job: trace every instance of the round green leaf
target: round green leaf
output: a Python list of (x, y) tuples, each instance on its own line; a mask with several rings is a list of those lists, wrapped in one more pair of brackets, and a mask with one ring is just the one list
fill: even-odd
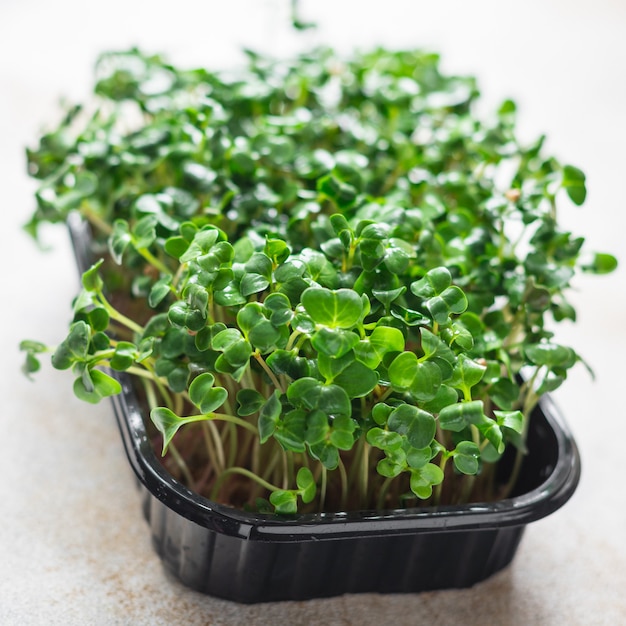
[(522, 412), (518, 410), (514, 411), (501, 411), (495, 410), (494, 413), (498, 425), (503, 428), (513, 431), (519, 434), (523, 434), (525, 420)]
[(133, 343), (121, 341), (115, 346), (114, 356), (111, 358), (110, 363), (111, 368), (118, 371), (124, 371), (133, 365), (137, 356), (137, 348)]
[(424, 467), (433, 457), (431, 446), (419, 449), (411, 447), (406, 452), (406, 457), (407, 463), (411, 468), (418, 469)]
[(442, 429), (457, 432), (461, 431), (471, 424), (480, 424), (484, 417), (482, 401), (477, 401), (462, 402), (445, 406), (439, 414), (439, 424)]
[(299, 410), (291, 410), (283, 418), (277, 421), (274, 433), (274, 437), (282, 446), (286, 450), (294, 452), (305, 452), (306, 422), (306, 415), (305, 411)]
[(606, 274), (610, 273), (616, 269), (618, 265), (618, 261), (613, 255), (605, 253), (595, 253), (591, 263), (583, 266), (584, 270), (593, 272), (597, 274)]
[(476, 475), (480, 466), (480, 449), (475, 443), (468, 441), (461, 441), (456, 447), (455, 451), (453, 453), (453, 461), (456, 468), (461, 473), (469, 475)]
[(443, 471), (435, 464), (429, 463), (422, 467), (417, 469), (411, 469), (410, 486), (413, 493), (421, 499), (428, 499), (432, 494), (432, 488), (442, 482), (444, 477)]
[(418, 400), (425, 401), (431, 400), (435, 398), (442, 381), (442, 377), (441, 370), (436, 363), (427, 361), (417, 363), (415, 377), (411, 385), (410, 390)]
[(562, 185), (570, 198), (575, 204), (579, 206), (583, 204), (586, 198), (586, 188), (585, 184), (586, 178), (585, 174), (578, 168), (571, 165), (565, 165), (563, 168), (563, 176)]
[(279, 398), (279, 392), (276, 390), (263, 406), (260, 411), (258, 424), (260, 441), (263, 445), (274, 433), (278, 422), (280, 418), (282, 410), (282, 405)]
[(328, 416), (322, 411), (315, 410), (309, 413), (307, 419), (307, 426), (305, 436), (306, 442), (311, 445), (318, 444), (325, 440), (330, 429)]
[(388, 372), (389, 379), (394, 390), (402, 392), (410, 389), (417, 375), (418, 357), (412, 352), (405, 351), (401, 353), (394, 359), (389, 367)]
[(191, 400), (203, 414), (211, 413), (221, 406), (226, 400), (228, 396), (228, 392), (223, 387), (213, 387), (215, 379), (211, 373), (205, 372), (194, 378), (189, 387), (189, 395)]
[(446, 267), (442, 266), (429, 270), (423, 278), (417, 281), (413, 282), (410, 286), (411, 291), (418, 296), (428, 298), (440, 294), (451, 285), (452, 280), (450, 272)]
[(351, 411), (351, 407), (350, 400), (346, 392), (340, 387), (334, 384), (326, 385), (313, 378), (307, 377), (294, 381), (287, 390), (287, 397), (294, 406), (300, 406), (312, 410), (319, 410), (329, 415), (350, 415)]
[(339, 456), (338, 449), (327, 440), (314, 444), (310, 446), (310, 453), (312, 457), (320, 461), (326, 469), (333, 470), (337, 468), (339, 463)]
[(334, 378), (334, 383), (344, 389), (350, 398), (357, 398), (366, 396), (375, 388), (379, 381), (378, 373), (359, 362), (355, 361)]
[(82, 275), (81, 282), (84, 289), (89, 292), (98, 292), (102, 290), (103, 286), (103, 282), (99, 275), (100, 268), (103, 263), (103, 259), (101, 259), (95, 263), (86, 271)]
[[(121, 384), (117, 380), (97, 369), (86, 370), (83, 376), (75, 380), (73, 390), (76, 396), (80, 399), (93, 404), (97, 403), (103, 398), (118, 394), (122, 391)], [(86, 378), (89, 378), (89, 384), (86, 383)]]
[(173, 325), (193, 331), (197, 331), (203, 328), (206, 323), (206, 311), (195, 308), (185, 301), (177, 300), (170, 307), (168, 313), (168, 318)]
[(261, 393), (255, 389), (245, 388), (238, 391), (237, 395), (237, 399), (239, 406), (237, 413), (241, 416), (246, 416), (254, 414), (262, 407), (265, 402), (265, 399)]
[(366, 437), (367, 442), (374, 447), (384, 450), (394, 450), (398, 449), (402, 446), (403, 440), (402, 436), (396, 432), (375, 427), (368, 430)]
[(354, 350), (356, 358), (367, 366), (372, 369), (378, 366), (386, 354), (394, 352), (403, 352), (405, 345), (405, 341), (403, 333), (397, 328), (386, 326), (377, 326), (369, 337), (360, 341), (354, 346)]
[(311, 342), (313, 346), (318, 352), (334, 358), (340, 358), (347, 354), (350, 350), (356, 346), (359, 341), (359, 337), (355, 332), (338, 328), (333, 328), (321, 327), (311, 338)]
[(412, 447), (419, 449), (424, 448), (430, 445), (435, 435), (436, 429), (436, 422), (434, 417), (430, 414), (423, 410), (411, 405), (403, 404), (393, 410), (388, 419), (387, 424), (389, 429), (398, 433), (406, 437)]
[(360, 296), (355, 292), (349, 289), (332, 290), (320, 287), (310, 287), (303, 292), (301, 298), (302, 305), (316, 324), (332, 328), (349, 329), (359, 322), (363, 311), (363, 303)]
[(298, 470), (296, 477), (296, 483), (300, 491), (300, 496), (305, 504), (312, 502), (315, 497), (316, 491), (316, 484), (312, 473), (307, 467), (303, 467)]
[(487, 369), (486, 365), (479, 363), (463, 354), (459, 355), (457, 363), (453, 370), (452, 377), (448, 384), (456, 388), (464, 391), (468, 391), (477, 384), (483, 377)]
[(269, 499), (271, 503), (275, 508), (275, 512), (278, 514), (295, 514), (297, 511), (297, 496), (293, 491), (283, 490), (278, 490), (271, 493)]
[(88, 325), (83, 321), (77, 321), (71, 325), (69, 333), (65, 340), (58, 346), (52, 356), (52, 364), (55, 369), (63, 370), (71, 367), (74, 363), (85, 359), (88, 353), (90, 340), (90, 330)]

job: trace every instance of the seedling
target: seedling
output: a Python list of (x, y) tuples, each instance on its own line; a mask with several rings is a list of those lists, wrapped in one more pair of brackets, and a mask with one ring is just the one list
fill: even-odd
[[(345, 58), (324, 47), (284, 61), (248, 51), (246, 68), (236, 76), (201, 69), (183, 70), (137, 50), (103, 54), (97, 65), (94, 108), (76, 107), (28, 153), (30, 173), (41, 181), (29, 230), (35, 235), (41, 222), (63, 222), (75, 211), (92, 226), (94, 264), (83, 276), (67, 337), (55, 348), (25, 340), (27, 373), (38, 370), (40, 354), (51, 351), (55, 368), (72, 370), (76, 396), (91, 403), (120, 392), (119, 371), (130, 375), (151, 419), (156, 445), (170, 471), (193, 489), (225, 504), (279, 513), (385, 508), (491, 500), (509, 495), (519, 472), (529, 419), (539, 397), (558, 388), (581, 357), (554, 336), (555, 323), (576, 318), (566, 293), (577, 271), (608, 273), (617, 265), (611, 254), (585, 254), (582, 239), (559, 226), (558, 213), (585, 202), (585, 174), (543, 153), (544, 137), (525, 144), (515, 134), (515, 104), (507, 99), (487, 122), (477, 118), (472, 109), (479, 94), (474, 78), (441, 74), (437, 55), (419, 51), (375, 50)], [(498, 461), (507, 453), (516, 457), (507, 476), (497, 473)]]

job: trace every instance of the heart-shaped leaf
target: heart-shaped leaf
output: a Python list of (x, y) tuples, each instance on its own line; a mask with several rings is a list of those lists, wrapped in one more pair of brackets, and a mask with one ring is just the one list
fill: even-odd
[(205, 372), (194, 378), (189, 387), (189, 395), (191, 400), (199, 409), (204, 414), (211, 413), (221, 406), (225, 402), (228, 397), (228, 393), (226, 389), (222, 387), (213, 387), (215, 379), (211, 373)]
[(302, 293), (301, 302), (307, 312), (316, 324), (333, 328), (350, 329), (360, 320), (363, 310), (363, 303), (360, 296), (355, 292), (349, 289), (343, 289), (333, 290), (320, 287), (312, 287), (307, 289)]

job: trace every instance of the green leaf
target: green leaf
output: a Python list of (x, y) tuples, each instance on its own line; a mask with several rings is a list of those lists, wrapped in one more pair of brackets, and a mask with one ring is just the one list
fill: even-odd
[(265, 402), (265, 398), (260, 392), (255, 389), (247, 388), (239, 390), (236, 397), (239, 404), (238, 415), (243, 416), (249, 416), (259, 411)]
[(525, 418), (520, 410), (513, 411), (502, 411), (494, 410), (494, 414), (498, 425), (503, 428), (507, 429), (519, 434), (523, 434)]
[(319, 460), (327, 470), (333, 470), (337, 468), (339, 463), (339, 456), (338, 449), (327, 440), (314, 444), (310, 446), (310, 453), (313, 458)]
[(287, 395), (290, 402), (295, 406), (299, 406), (312, 410), (319, 410), (329, 415), (339, 416), (340, 415), (350, 415), (351, 411), (351, 407), (350, 400), (346, 392), (340, 387), (334, 384), (326, 385), (313, 378), (307, 377), (295, 381), (287, 388)]
[(368, 338), (360, 341), (354, 346), (354, 350), (356, 358), (368, 367), (372, 369), (378, 366), (386, 354), (396, 352), (403, 352), (405, 345), (405, 341), (403, 333), (397, 328), (386, 326), (377, 326)]
[(392, 362), (388, 369), (388, 373), (391, 384), (396, 391), (408, 391), (412, 386), (417, 374), (418, 360), (417, 356), (412, 352), (405, 351), (398, 355)]
[(563, 168), (563, 173), (562, 186), (566, 191), (571, 200), (578, 206), (582, 205), (585, 201), (587, 192), (585, 184), (586, 178), (584, 173), (579, 169), (571, 165), (565, 165)]
[(448, 269), (444, 267), (438, 267), (432, 269), (421, 279), (412, 283), (410, 286), (411, 292), (420, 297), (428, 298), (440, 294), (451, 285), (452, 279), (451, 275)]
[(140, 218), (131, 230), (132, 242), (137, 249), (142, 249), (150, 247), (154, 242), (156, 238), (156, 231), (157, 217), (150, 215)]
[(514, 404), (518, 401), (520, 393), (520, 387), (511, 380), (507, 378), (500, 378), (492, 385), (489, 391), (489, 395), (497, 406), (507, 410), (512, 408)]
[(428, 499), (432, 494), (432, 488), (442, 482), (444, 478), (443, 472), (436, 464), (428, 463), (423, 467), (416, 469), (411, 469), (410, 474), (410, 487), (412, 492), (421, 499)]
[(453, 452), (453, 459), (456, 469), (463, 474), (472, 475), (477, 474), (480, 466), (480, 449), (475, 443), (468, 441), (460, 441)]
[[(101, 371), (96, 369), (85, 370), (85, 375), (75, 380), (73, 388), (75, 395), (82, 400), (93, 404), (97, 403), (103, 398), (119, 394), (122, 389), (121, 384), (115, 379)], [(85, 377), (89, 377), (89, 385), (86, 384)]]
[(124, 253), (132, 241), (129, 225), (127, 221), (122, 219), (118, 219), (113, 222), (112, 228), (112, 232), (109, 238), (108, 243), (109, 251), (112, 257), (117, 264), (121, 264), (122, 262)]
[(326, 196), (330, 199), (335, 202), (336, 206), (341, 209), (346, 209), (351, 207), (356, 201), (358, 194), (357, 189), (348, 183), (341, 180), (333, 174), (329, 174), (319, 179), (317, 185), (318, 191)]
[(318, 355), (317, 364), (320, 375), (324, 378), (326, 383), (332, 383), (337, 376), (350, 365), (355, 362), (354, 352), (350, 351), (338, 358), (326, 354), (321, 351)]
[(397, 450), (403, 445), (403, 439), (401, 435), (394, 431), (385, 430), (380, 428), (374, 427), (367, 431), (366, 439), (369, 444), (377, 448), (384, 450)]
[(256, 302), (251, 302), (242, 307), (237, 314), (237, 324), (247, 338), (261, 353), (265, 353), (276, 347), (276, 343), (281, 339), (281, 333), (265, 316), (263, 306)]
[(432, 448), (430, 446), (419, 449), (411, 447), (406, 451), (406, 459), (407, 463), (410, 468), (419, 469), (423, 468), (433, 457), (433, 453)]
[(460, 432), (471, 424), (480, 424), (483, 420), (484, 416), (483, 409), (483, 402), (478, 400), (473, 401), (456, 403), (442, 408), (439, 414), (439, 424), (442, 429), (456, 432)]
[(157, 282), (153, 284), (150, 290), (148, 301), (151, 307), (156, 308), (167, 296), (170, 292), (171, 288), (171, 277), (167, 277), (157, 281)]
[(22, 367), (22, 371), (26, 376), (30, 377), (30, 374), (35, 373), (40, 370), (41, 364), (39, 360), (32, 351), (27, 351), (26, 357)]
[(110, 361), (111, 368), (117, 371), (122, 371), (126, 370), (133, 365), (138, 355), (137, 348), (133, 343), (121, 341), (116, 344), (114, 354)]
[(274, 433), (282, 412), (282, 405), (279, 398), (279, 392), (275, 391), (270, 397), (261, 409), (258, 422), (259, 436), (261, 444), (265, 443)]
[(275, 508), (275, 513), (285, 515), (295, 514), (297, 511), (297, 496), (295, 492), (288, 490), (276, 490), (271, 493), (269, 497), (270, 502)]
[(328, 415), (322, 411), (317, 410), (309, 413), (307, 419), (307, 426), (305, 436), (306, 442), (311, 445), (319, 444), (325, 440), (330, 430)]
[(420, 405), (423, 409), (431, 413), (436, 414), (440, 412), (446, 406), (457, 403), (458, 399), (458, 392), (453, 388), (443, 383), (437, 390), (437, 392), (433, 398), (427, 401), (425, 401)]
[(377, 424), (382, 426), (387, 424), (388, 417), (392, 412), (394, 408), (383, 402), (380, 402), (373, 406), (372, 413), (372, 418)]
[(235, 377), (235, 372), (241, 368), (245, 368), (248, 364), (252, 353), (252, 348), (249, 342), (241, 340), (233, 343), (224, 348), (223, 353), (216, 361), (216, 370), (224, 373), (228, 373)]
[(386, 310), (388, 311), (392, 303), (398, 298), (406, 292), (406, 288), (407, 287), (403, 286), (398, 288), (389, 290), (381, 290), (373, 289), (372, 294), (378, 301), (382, 303)]
[(86, 359), (88, 353), (90, 340), (90, 330), (88, 325), (83, 321), (77, 321), (70, 326), (69, 334), (66, 338), (57, 348), (52, 356), (52, 364), (55, 369), (63, 370), (69, 368), (76, 362)]
[(310, 376), (311, 373), (309, 363), (306, 358), (297, 356), (298, 354), (297, 350), (293, 350), (289, 351), (281, 349), (277, 349), (270, 354), (265, 360), (275, 374), (280, 375), (284, 374), (295, 380), (296, 379)]
[(283, 293), (276, 292), (268, 295), (264, 301), (264, 305), (270, 312), (270, 321), (274, 326), (279, 327), (287, 325), (293, 317), (293, 312), (289, 298)]
[(576, 353), (570, 348), (548, 342), (544, 343), (532, 344), (524, 346), (524, 351), (528, 359), (533, 363), (539, 366), (546, 366), (550, 368), (557, 367), (569, 368), (577, 361)]
[(243, 340), (243, 335), (238, 329), (232, 328), (224, 328), (224, 329), (215, 334), (211, 343), (211, 347), (215, 350), (222, 351), (226, 349), (231, 345), (239, 342)]
[(283, 418), (276, 423), (276, 428), (274, 432), (274, 437), (281, 445), (285, 450), (295, 452), (305, 452), (306, 422), (306, 412), (302, 410), (291, 410)]
[(448, 384), (469, 394), (469, 390), (481, 381), (487, 369), (486, 365), (479, 363), (463, 354), (461, 354), (453, 371), (452, 377)]
[(185, 253), (180, 256), (179, 261), (182, 263), (188, 263), (209, 252), (218, 239), (219, 235), (218, 229), (210, 226), (203, 229), (197, 232)]
[(172, 303), (168, 311), (168, 318), (173, 325), (193, 331), (199, 331), (206, 325), (206, 311), (194, 307), (185, 301), (178, 300)]
[(437, 364), (429, 361), (418, 363), (416, 368), (415, 377), (410, 387), (410, 391), (418, 400), (425, 401), (434, 399), (442, 382), (442, 377), (441, 370)]
[(411, 405), (403, 404), (393, 410), (388, 419), (387, 425), (389, 429), (398, 433), (406, 437), (412, 447), (420, 449), (430, 445), (435, 435), (436, 429), (436, 422), (434, 417), (430, 414), (423, 410)]
[(468, 301), (463, 291), (458, 286), (450, 286), (439, 295), (436, 295), (426, 300), (425, 304), (435, 321), (440, 324), (447, 324), (450, 314), (461, 314), (467, 309)]
[(300, 496), (305, 504), (313, 501), (316, 494), (316, 484), (312, 472), (306, 467), (300, 467), (296, 476), (296, 483), (300, 491)]
[(396, 450), (387, 450), (386, 453), (387, 456), (379, 461), (376, 468), (378, 473), (382, 476), (390, 478), (393, 478), (401, 474), (406, 468), (406, 457), (404, 453), (401, 449)]
[(498, 424), (493, 420), (484, 416), (482, 422), (477, 426), (483, 435), (491, 444), (499, 455), (504, 452), (505, 446), (502, 430)]
[(229, 243), (225, 241), (219, 241), (211, 247), (209, 252), (197, 257), (196, 261), (202, 269), (208, 272), (216, 272), (221, 269), (227, 269), (231, 267), (235, 252), (233, 246)]
[(164, 244), (164, 249), (166, 253), (174, 258), (179, 259), (183, 256), (189, 247), (190, 243), (184, 237), (178, 236), (172, 236), (167, 239)]
[(286, 242), (280, 239), (267, 239), (265, 244), (264, 251), (265, 255), (270, 258), (273, 264), (278, 265), (284, 262), (289, 256), (291, 252), (289, 247)]
[(344, 389), (350, 398), (358, 398), (366, 396), (375, 388), (379, 381), (378, 373), (374, 370), (372, 370), (363, 364), (355, 361), (338, 374), (334, 379), (334, 383)]
[(353, 434), (356, 428), (356, 422), (346, 415), (339, 415), (332, 420), (329, 440), (332, 445), (339, 449), (346, 450), (352, 449), (355, 441)]
[(227, 390), (222, 387), (213, 387), (215, 379), (211, 373), (205, 372), (194, 378), (189, 387), (189, 396), (194, 405), (204, 414), (211, 413), (224, 404), (228, 396)]
[(607, 274), (612, 272), (618, 267), (618, 261), (613, 255), (604, 253), (595, 253), (592, 262), (582, 266), (583, 270), (599, 274)]
[(269, 279), (259, 274), (248, 273), (243, 276), (240, 285), (241, 294), (245, 297), (247, 297), (255, 293), (258, 293), (266, 289), (270, 283)]
[(102, 258), (95, 263), (86, 271), (82, 275), (81, 282), (84, 289), (89, 292), (100, 292), (103, 287), (103, 282), (99, 275), (99, 271), (104, 261)]
[(341, 358), (354, 348), (359, 341), (359, 336), (355, 333), (351, 331), (338, 328), (331, 328), (321, 327), (311, 338), (311, 342), (314, 348), (320, 353), (337, 358)]
[(363, 311), (363, 303), (359, 295), (350, 289), (344, 289), (332, 290), (320, 287), (312, 287), (307, 289), (302, 293), (301, 300), (303, 306), (315, 323), (332, 328), (349, 329), (359, 322)]

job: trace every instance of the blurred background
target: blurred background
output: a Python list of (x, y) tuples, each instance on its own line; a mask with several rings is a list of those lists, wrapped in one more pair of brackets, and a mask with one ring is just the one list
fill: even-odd
[[(626, 353), (625, 200), (626, 3), (619, 0), (528, 0), (522, 4), (488, 0), (384, 0), (301, 0), (300, 18), (319, 27), (299, 33), (290, 28), (291, 0), (209, 0), (80, 2), (76, 0), (0, 0), (0, 208), (2, 408), (0, 415), (0, 510), (0, 623), (4, 625), (53, 624), (265, 624), (279, 620), (291, 624), (417, 624), (427, 620), (439, 624), (589, 625), (626, 623), (626, 506), (622, 362)], [(70, 316), (69, 303), (78, 282), (67, 235), (62, 228), (44, 229), (43, 240), (52, 250), (42, 253), (20, 229), (32, 211), (35, 184), (26, 177), (24, 151), (45, 127), (58, 121), (60, 101), (83, 101), (91, 91), (93, 63), (100, 52), (137, 46), (185, 66), (229, 67), (240, 62), (242, 45), (279, 56), (322, 43), (346, 50), (356, 47), (426, 48), (441, 53), (444, 72), (476, 74), (482, 93), (481, 111), (492, 111), (504, 97), (518, 101), (521, 137), (547, 136), (547, 152), (587, 173), (588, 199), (583, 208), (569, 207), (560, 215), (566, 228), (586, 237), (588, 249), (617, 254), (623, 264), (612, 276), (577, 279), (572, 300), (579, 310), (579, 324), (559, 327), (559, 340), (576, 348), (595, 368), (596, 381), (580, 366), (555, 397), (578, 441), (583, 461), (583, 478), (573, 500), (552, 516), (529, 527), (512, 567), (473, 589), (401, 596), (348, 596), (329, 600), (245, 607), (206, 597), (182, 588), (165, 574), (151, 548), (130, 472), (109, 406), (88, 407), (72, 397), (70, 378), (47, 367), (34, 384), (21, 375), (18, 342), (24, 337), (56, 342)]]

